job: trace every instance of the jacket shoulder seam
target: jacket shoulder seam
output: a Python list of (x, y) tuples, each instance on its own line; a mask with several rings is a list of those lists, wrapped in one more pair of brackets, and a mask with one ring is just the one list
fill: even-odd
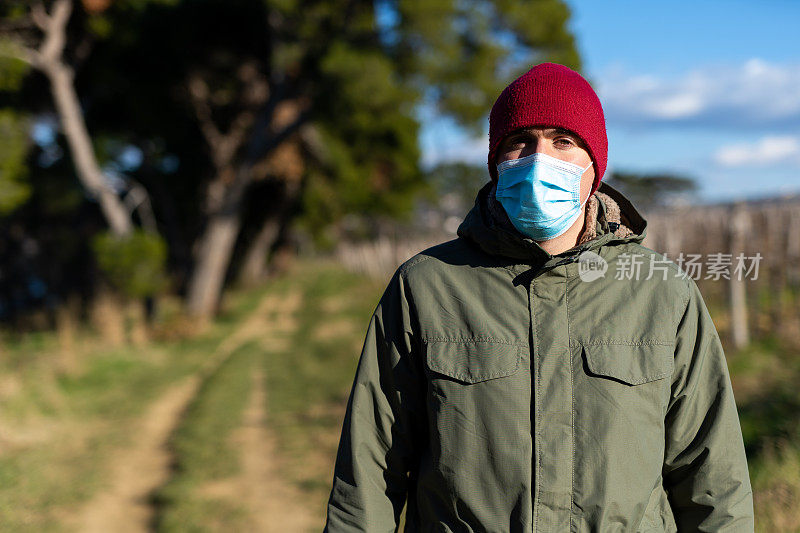
[(405, 276), (411, 268), (418, 264), (423, 262), (426, 260), (431, 258), (431, 256), (420, 254), (415, 257), (413, 257), (401, 265), (399, 269), (399, 273), (401, 276)]

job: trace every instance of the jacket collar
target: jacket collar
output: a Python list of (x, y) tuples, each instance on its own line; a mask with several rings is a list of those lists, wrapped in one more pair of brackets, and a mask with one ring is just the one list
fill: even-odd
[(631, 235), (620, 237), (610, 230), (606, 218), (606, 206), (602, 201), (598, 202), (600, 211), (597, 216), (597, 235), (589, 241), (558, 254), (552, 255), (543, 249), (537, 242), (518, 232), (512, 225), (504, 223), (497, 215), (493, 215), (489, 204), (491, 200), (490, 195), (493, 189), (493, 183), (489, 182), (478, 192), (474, 206), (459, 227), (457, 234), (490, 255), (503, 257), (522, 263), (544, 267), (555, 266), (576, 260), (578, 255), (585, 250), (595, 250), (601, 246), (629, 242), (641, 243), (646, 235), (647, 222), (627, 198), (620, 192), (605, 182), (601, 182), (598, 192), (605, 193), (619, 205), (621, 221), (632, 231)]

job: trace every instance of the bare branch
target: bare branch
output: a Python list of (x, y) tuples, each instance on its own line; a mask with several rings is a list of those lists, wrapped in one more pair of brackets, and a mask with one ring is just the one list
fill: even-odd
[(247, 60), (239, 68), (237, 74), (244, 87), (241, 93), (241, 100), (242, 104), (249, 107), (258, 108), (262, 106), (268, 99), (270, 95), (269, 84), (266, 77), (259, 71), (258, 64), (255, 60)]
[(84, 186), (97, 196), (97, 200), (113, 233), (120, 236), (129, 234), (133, 226), (132, 220), (113, 189), (109, 187), (105, 176), (97, 160), (75, 88), (71, 69), (57, 58), (46, 62), (45, 73), (49, 80), (60, 122), (68, 143), (78, 178)]
[(312, 114), (308, 109), (299, 114), (295, 120), (268, 138), (265, 143), (258, 146), (251, 146), (249, 157), (249, 161), (255, 161), (267, 155), (310, 120)]
[(247, 111), (239, 113), (234, 120), (229, 128), (228, 135), (232, 137), (242, 139), (252, 125), (255, 119), (255, 113)]
[(299, 135), (304, 147), (311, 155), (315, 159), (323, 164), (328, 163), (329, 156), (319, 131), (313, 124), (306, 124), (299, 128)]
[(50, 18), (47, 13), (44, 5), (42, 1), (38, 0), (31, 5), (30, 11), (32, 20), (39, 29), (46, 33), (50, 30)]
[(207, 143), (212, 149), (221, 143), (222, 139), (222, 135), (213, 120), (211, 109), (209, 104), (210, 92), (207, 83), (198, 72), (194, 72), (188, 76), (187, 87), (191, 102), (202, 133)]
[(232, 122), (227, 132), (223, 137), (221, 142), (218, 147), (219, 154), (224, 160), (229, 161), (234, 157), (236, 153), (243, 144), (255, 120), (256, 113), (252, 111), (243, 111), (238, 114)]
[(243, 93), (251, 95), (242, 99), (248, 104), (247, 108), (237, 114), (230, 124), (226, 132), (222, 132), (213, 119), (211, 102), (213, 97), (206, 81), (199, 72), (195, 72), (190, 75), (187, 84), (191, 101), (201, 130), (211, 150), (213, 160), (218, 168), (229, 165), (234, 157), (246, 140), (256, 119), (256, 109), (266, 101), (268, 92), (265, 79), (256, 72), (244, 67), (239, 73), (246, 85)]
[(53, 24), (60, 27), (65, 27), (72, 11), (72, 0), (57, 0), (54, 5), (52, 12), (51, 19)]
[(60, 62), (66, 43), (66, 26), (72, 10), (72, 4), (71, 0), (57, 0), (53, 6), (52, 13), (49, 17), (46, 25), (45, 34), (45, 39), (40, 48), (40, 55), (48, 62)]
[(11, 20), (0, 20), (0, 33), (7, 34), (20, 31), (29, 30), (35, 28), (36, 26), (31, 17), (21, 17), (19, 18), (15, 18)]

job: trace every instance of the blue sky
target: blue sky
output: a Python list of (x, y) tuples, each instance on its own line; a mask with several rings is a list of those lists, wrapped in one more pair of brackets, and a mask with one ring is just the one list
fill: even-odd
[[(584, 63), (583, 71), (597, 90), (605, 109), (609, 139), (609, 171), (674, 172), (695, 178), (701, 186), (702, 199), (712, 201), (800, 192), (800, 4), (797, 0), (636, 2), (616, 0), (566, 0), (573, 13), (571, 25)], [(428, 165), (445, 158), (485, 164), (487, 137), (472, 138), (447, 121), (435, 120), (425, 123), (421, 137), (424, 160)]]

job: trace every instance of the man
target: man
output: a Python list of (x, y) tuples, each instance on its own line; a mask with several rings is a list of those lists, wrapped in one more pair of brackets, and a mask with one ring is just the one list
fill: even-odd
[(399, 267), (372, 316), (347, 407), (329, 502), (326, 531), (394, 531), (406, 503), (406, 531), (578, 532), (753, 531), (752, 494), (738, 417), (720, 339), (694, 281), (663, 256), (641, 245), (647, 223), (624, 196), (601, 181), (606, 167), (607, 142), (603, 112), (596, 94), (580, 75), (562, 65), (540, 63), (503, 90), (490, 114), (489, 183), (478, 193), (477, 202), (458, 230), (459, 238), (424, 251)]

